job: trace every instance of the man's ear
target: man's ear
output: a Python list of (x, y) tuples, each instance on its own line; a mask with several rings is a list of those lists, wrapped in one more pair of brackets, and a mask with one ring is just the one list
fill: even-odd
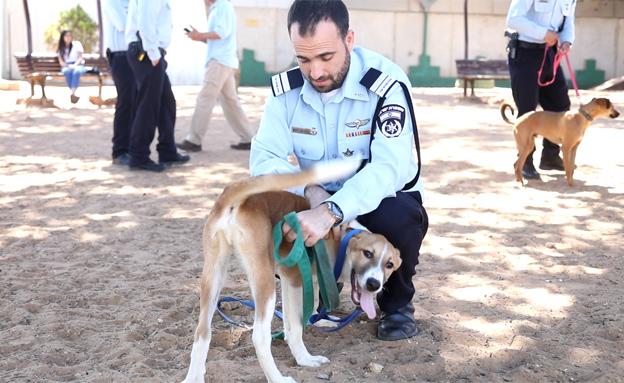
[(347, 46), (350, 53), (353, 50), (355, 42), (355, 33), (353, 30), (349, 30), (347, 33), (345, 40)]

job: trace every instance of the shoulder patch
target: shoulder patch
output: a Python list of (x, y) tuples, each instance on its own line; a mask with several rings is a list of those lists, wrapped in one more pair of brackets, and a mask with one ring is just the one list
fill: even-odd
[(375, 93), (380, 97), (384, 97), (390, 88), (396, 83), (396, 79), (389, 76), (374, 68), (370, 68), (363, 77), (359, 84), (361, 84)]
[(276, 97), (289, 91), (300, 87), (304, 85), (304, 80), (303, 76), (299, 67), (281, 73), (271, 77), (271, 85), (273, 93)]
[(384, 106), (380, 111), (377, 117), (377, 119), (379, 130), (383, 136), (390, 138), (399, 137), (404, 129), (406, 113), (405, 112), (405, 107), (397, 104), (390, 104)]

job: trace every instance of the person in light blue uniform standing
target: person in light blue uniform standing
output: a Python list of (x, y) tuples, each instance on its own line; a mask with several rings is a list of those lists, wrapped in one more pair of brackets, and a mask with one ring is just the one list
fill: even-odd
[(113, 124), (112, 152), (113, 164), (129, 166), (130, 161), (129, 153), (131, 129), (135, 113), (135, 103), (137, 91), (136, 80), (127, 58), (127, 50), (128, 46), (125, 40), (125, 33), (128, 11), (129, 0), (107, 0), (104, 7), (105, 25), (105, 39), (107, 48), (106, 53), (115, 87), (117, 91), (117, 97), (115, 113)]
[(227, 0), (206, 0), (211, 3), (208, 21), (208, 32), (200, 32), (191, 26), (187, 36), (195, 41), (206, 42), (208, 46), (205, 70), (204, 83), (198, 95), (194, 113), (191, 120), (190, 130), (185, 140), (177, 145), (179, 149), (196, 152), (202, 150), (202, 142), (208, 130), (212, 115), (213, 109), (218, 99), (222, 107), (225, 118), (229, 125), (240, 138), (239, 143), (229, 145), (232, 149), (243, 150), (249, 150), (251, 138), (256, 134), (248, 118), (241, 105), (238, 95), (235, 75), (239, 65), (239, 61), (237, 53), (236, 16), (232, 4)]
[[(301, 169), (318, 163), (360, 156), (366, 160), (365, 165), (352, 176), (322, 185), (307, 185), (294, 191), (310, 200), (312, 209), (297, 213), (306, 247), (329, 235), (338, 238), (340, 223), (356, 219), (374, 233), (383, 234), (401, 253), (402, 265), (390, 278), (376, 299), (382, 312), (377, 336), (384, 340), (404, 339), (417, 334), (412, 298), (415, 292), (412, 280), (418, 260), (420, 247), (428, 226), (428, 219), (423, 205), (423, 184), (420, 175), (417, 134), (411, 101), (411, 85), (403, 70), (391, 61), (379, 54), (355, 45), (354, 31), (349, 29), (349, 13), (341, 0), (295, 0), (288, 13), (288, 29), (299, 67), (272, 77), (272, 95), (268, 98), (258, 132), (252, 141), (250, 168), (252, 175), (295, 172), (300, 169), (288, 162), (289, 155), (294, 154)], [(284, 223), (283, 232), (285, 240), (293, 241), (297, 235)], [(400, 83), (405, 85), (405, 93)]]
[[(171, 8), (169, 0), (130, 0), (129, 5), (125, 39), (128, 46), (127, 58), (137, 81), (136, 115), (133, 122), (130, 141), (130, 170), (141, 170), (159, 172), (172, 165), (181, 164), (189, 161), (190, 156), (177, 153), (174, 136), (176, 113), (176, 103), (169, 78), (166, 72), (167, 64), (165, 59), (166, 49), (170, 44), (172, 28)], [(159, 157), (158, 164), (150, 159), (150, 145), (154, 138), (158, 126), (158, 143), (156, 147)]]
[[(508, 59), (512, 93), (518, 110), (518, 117), (528, 112), (535, 110), (539, 103), (545, 111), (562, 112), (569, 110), (571, 104), (568, 94), (568, 88), (562, 68), (558, 66), (553, 79), (553, 69), (556, 52), (569, 53), (575, 38), (575, 14), (576, 0), (511, 0), (506, 22), (508, 28), (517, 33), (517, 38), (510, 41)], [(559, 154), (560, 146), (544, 138), (542, 152), (539, 167), (543, 170), (564, 170), (563, 161)], [(527, 158), (522, 175), (527, 179), (539, 179), (540, 175), (535, 168), (533, 162), (533, 152)], [(541, 87), (538, 83), (538, 74), (542, 68), (541, 84), (549, 84)]]

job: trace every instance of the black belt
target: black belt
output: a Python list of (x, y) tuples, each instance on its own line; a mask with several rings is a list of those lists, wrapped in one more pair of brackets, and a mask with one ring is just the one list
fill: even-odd
[[(166, 54), (167, 53), (165, 49), (160, 47), (158, 48), (161, 55), (162, 56), (164, 57)], [(138, 41), (134, 41), (129, 44), (129, 46), (131, 46), (139, 44), (139, 42)]]
[(112, 57), (126, 56), (127, 51), (114, 51), (116, 52), (111, 52), (110, 55)]
[(520, 40), (518, 40), (518, 46), (519, 48), (528, 49), (543, 49), (547, 46), (546, 45), (545, 43), (538, 44), (540, 43), (533, 43)]

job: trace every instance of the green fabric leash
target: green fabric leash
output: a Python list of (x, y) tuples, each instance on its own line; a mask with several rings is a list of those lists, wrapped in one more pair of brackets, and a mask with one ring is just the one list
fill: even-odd
[[(312, 271), (312, 263), (316, 263), (320, 292), (324, 303), (330, 311), (340, 306), (339, 294), (331, 265), (329, 259), (327, 249), (323, 240), (318, 241), (312, 248), (306, 248), (302, 237), (300, 225), (295, 212), (291, 212), (284, 217), (274, 228), (273, 232), (274, 250), (274, 259), (281, 265), (288, 267), (298, 266), (301, 272), (303, 289), (303, 316), (302, 320), (304, 331), (314, 310), (314, 293)], [(282, 226), (284, 222), (287, 222), (297, 235), (290, 253), (284, 258), (279, 257), (279, 249), (283, 239), (282, 232)], [(284, 339), (284, 332), (271, 335), (275, 339)]]

